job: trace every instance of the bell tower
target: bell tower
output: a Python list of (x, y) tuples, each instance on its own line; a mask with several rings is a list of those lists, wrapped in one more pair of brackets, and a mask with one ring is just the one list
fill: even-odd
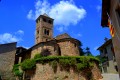
[(50, 18), (45, 12), (44, 14), (39, 16), (36, 20), (36, 34), (35, 43), (38, 44), (38, 43), (48, 41), (52, 39), (53, 37), (53, 23), (54, 19)]

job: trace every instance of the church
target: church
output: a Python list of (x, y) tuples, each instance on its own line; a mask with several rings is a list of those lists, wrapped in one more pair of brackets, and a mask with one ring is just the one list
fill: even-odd
[(80, 43), (81, 45), (80, 41), (71, 37), (66, 33), (59, 35), (55, 37), (53, 37), (53, 29), (54, 19), (50, 18), (47, 14), (42, 14), (44, 15), (40, 15), (36, 20), (36, 32), (35, 41), (35, 45), (30, 48), (27, 50), (19, 54), (20, 57), (21, 55), (21, 60), (19, 60), (20, 62), (28, 58), (35, 58), (33, 57), (37, 54), (43, 53), (42, 52), (46, 51), (49, 52), (43, 55), (45, 56), (49, 55), (56, 56), (79, 56), (80, 54), (79, 49)]

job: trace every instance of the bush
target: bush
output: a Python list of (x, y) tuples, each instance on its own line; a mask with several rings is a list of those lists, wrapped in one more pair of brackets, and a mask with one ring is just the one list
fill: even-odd
[(81, 63), (77, 63), (76, 65), (77, 71), (83, 70), (86, 66), (85, 65)]
[(35, 68), (36, 64), (36, 62), (39, 63), (43, 64), (48, 63), (50, 63), (53, 69), (54, 67), (54, 70), (57, 66), (57, 64), (60, 64), (61, 67), (65, 69), (72, 67), (77, 69), (79, 72), (79, 70), (83, 70), (84, 68), (88, 68), (93, 67), (94, 63), (95, 62), (99, 62), (99, 60), (94, 57), (88, 56), (42, 56), (41, 58), (41, 55), (37, 54), (34, 59), (28, 59), (24, 60), (21, 64), (22, 69), (25, 70), (31, 69)]
[(70, 61), (67, 59), (59, 59), (59, 62), (62, 66), (67, 67), (70, 65)]
[(34, 57), (34, 59), (37, 59), (43, 57), (41, 54), (36, 54)]
[(17, 76), (21, 77), (23, 74), (24, 73), (19, 71), (19, 67), (20, 65), (19, 64), (15, 64), (13, 67), (13, 71), (15, 76)]
[(36, 67), (36, 61), (33, 59), (28, 59), (24, 60), (21, 64), (21, 68), (24, 70), (32, 69)]

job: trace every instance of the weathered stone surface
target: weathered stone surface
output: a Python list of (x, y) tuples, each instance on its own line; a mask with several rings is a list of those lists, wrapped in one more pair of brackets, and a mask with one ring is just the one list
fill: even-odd
[(31, 54), (31, 58), (34, 58), (35, 54), (40, 54), (41, 53), (43, 49), (48, 49), (50, 52), (52, 56), (57, 55), (59, 55), (58, 48), (59, 48), (58, 44), (57, 44), (53, 42), (44, 42), (46, 43), (42, 43), (32, 48)]
[(0, 45), (0, 74), (2, 78), (3, 79), (7, 79), (14, 80), (13, 77), (12, 69), (15, 61), (16, 45), (16, 43), (7, 43), (9, 44), (4, 44)]
[[(53, 19), (49, 17), (44, 15), (40, 15), (37, 19), (36, 26), (36, 36), (35, 43), (38, 44), (39, 42), (43, 42), (51, 40), (53, 37)], [(46, 33), (45, 29), (46, 31), (47, 29), (48, 33), (46, 36), (45, 32)], [(49, 23), (50, 20), (51, 23)], [(45, 18), (45, 22), (44, 20)]]
[[(95, 64), (93, 69), (89, 69), (88, 71), (88, 69), (83, 71), (83, 72), (78, 73), (73, 70), (75, 69), (70, 68), (70, 71), (61, 70), (61, 69), (58, 65), (57, 70), (55, 73), (52, 67), (48, 64), (43, 65), (41, 64), (36, 64), (36, 69), (34, 73), (32, 71), (30, 72), (31, 71), (26, 72), (26, 78), (30, 78), (32, 80), (88, 80), (87, 77), (88, 72), (91, 72), (91, 75), (93, 75), (92, 78), (93, 76), (93, 80), (98, 80), (102, 78), (102, 77), (99, 71), (97, 66)], [(87, 72), (84, 72), (85, 71)]]
[(70, 41), (65, 41), (61, 42), (58, 42), (58, 43), (60, 47), (61, 52), (61, 56), (78, 56), (79, 55), (79, 51), (78, 46), (77, 44)]

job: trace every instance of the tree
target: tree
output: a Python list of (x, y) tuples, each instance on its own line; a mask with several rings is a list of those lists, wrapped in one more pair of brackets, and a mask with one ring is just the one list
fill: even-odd
[(85, 53), (81, 47), (79, 47), (80, 56), (84, 56), (85, 54)]
[(80, 41), (79, 46), (79, 50), (80, 54), (78, 55), (83, 56), (85, 55), (84, 49), (83, 51), (82, 47), (82, 43)]
[(88, 56), (93, 56), (91, 52), (90, 53), (90, 49), (91, 48), (87, 47), (85, 49), (85, 55)]

